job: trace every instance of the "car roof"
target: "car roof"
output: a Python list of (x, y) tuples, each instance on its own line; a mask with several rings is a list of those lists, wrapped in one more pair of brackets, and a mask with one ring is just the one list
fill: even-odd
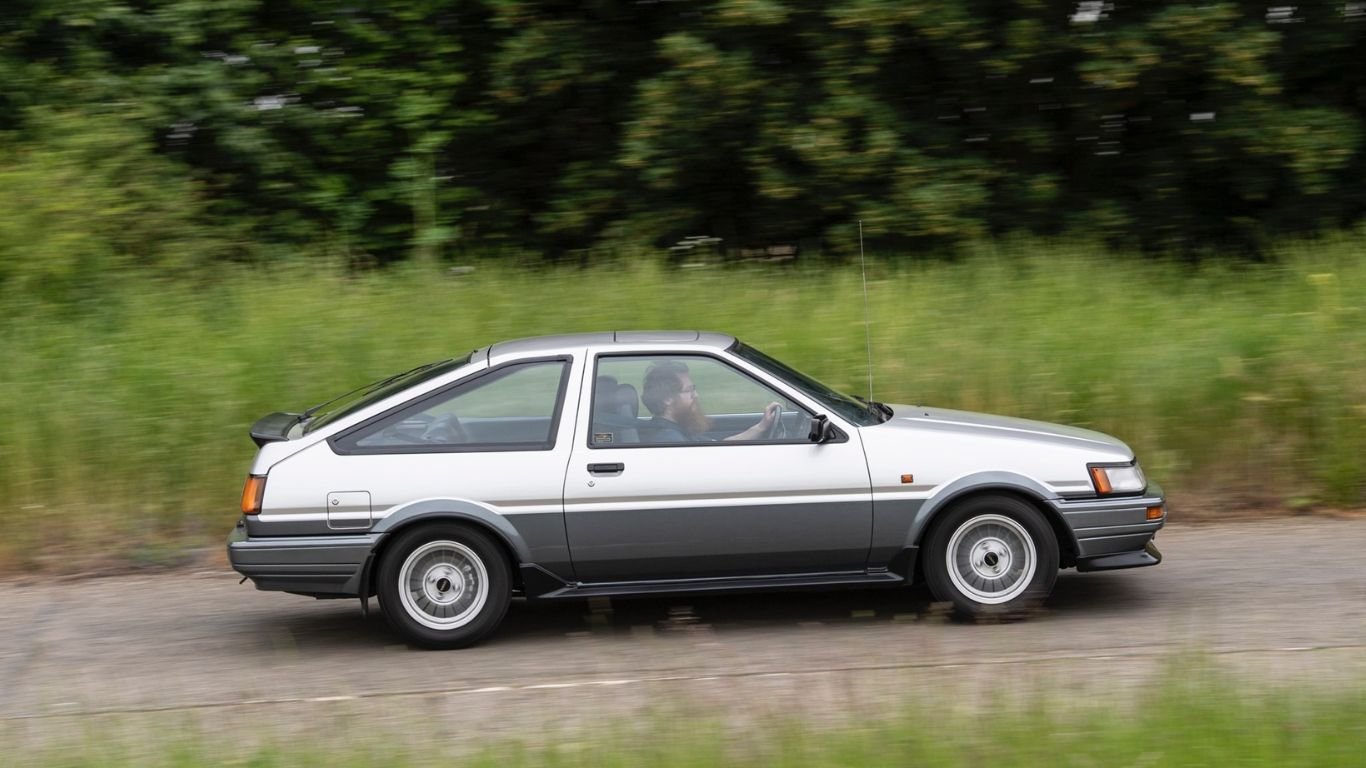
[(735, 337), (723, 333), (691, 331), (647, 330), (643, 331), (614, 331), (544, 336), (498, 342), (486, 348), (486, 353), (490, 358), (508, 355), (521, 356), (558, 353), (576, 348), (617, 343), (624, 344), (647, 344), (666, 348), (670, 346), (707, 347), (725, 350), (735, 342)]

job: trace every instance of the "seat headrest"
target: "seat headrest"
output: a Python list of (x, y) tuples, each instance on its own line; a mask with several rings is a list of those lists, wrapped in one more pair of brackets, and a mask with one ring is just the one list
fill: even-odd
[(620, 384), (616, 389), (614, 405), (620, 415), (635, 418), (639, 415), (639, 398), (636, 388), (629, 384)]
[(639, 399), (636, 388), (628, 384), (619, 384), (614, 376), (598, 376), (595, 383), (594, 400), (595, 413), (599, 416), (605, 415), (633, 418), (639, 415)]
[(594, 410), (598, 413), (604, 413), (615, 412), (614, 406), (618, 384), (615, 377), (603, 375), (596, 378), (594, 389)]

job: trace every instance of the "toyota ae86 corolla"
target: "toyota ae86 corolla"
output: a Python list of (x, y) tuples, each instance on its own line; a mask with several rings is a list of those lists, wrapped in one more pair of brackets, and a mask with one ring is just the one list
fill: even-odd
[(466, 647), (496, 630), (513, 596), (547, 599), (926, 583), (934, 596), (967, 617), (1017, 617), (1049, 595), (1060, 568), (1096, 571), (1158, 564), (1153, 538), (1166, 519), (1163, 493), (1143, 473), (1127, 445), (1105, 434), (1072, 427), (914, 405), (889, 405), (840, 393), (726, 334), (689, 332), (616, 332), (537, 338), (500, 343), (399, 374), (300, 413), (269, 414), (250, 429), (259, 449), (242, 495), (242, 517), (228, 540), (230, 564), (258, 587), (323, 598), (376, 596), (389, 623), (412, 644), (436, 648)]

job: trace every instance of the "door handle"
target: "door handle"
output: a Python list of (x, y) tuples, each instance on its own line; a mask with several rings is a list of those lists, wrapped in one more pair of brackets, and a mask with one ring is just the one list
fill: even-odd
[(587, 467), (590, 474), (617, 474), (623, 472), (625, 467), (624, 463), (590, 463)]

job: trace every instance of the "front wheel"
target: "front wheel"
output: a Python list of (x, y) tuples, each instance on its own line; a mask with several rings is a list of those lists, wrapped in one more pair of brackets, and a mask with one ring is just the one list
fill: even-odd
[(466, 525), (444, 523), (423, 526), (400, 533), (381, 561), (378, 575), (377, 592), (384, 615), (394, 629), (415, 645), (435, 649), (449, 649), (469, 646), (484, 638), (500, 624), (510, 601), (510, 568), (502, 549), (487, 535)]
[(1008, 496), (979, 496), (950, 508), (936, 523), (927, 540), (924, 565), (927, 582), (937, 600), (951, 602), (960, 615), (970, 618), (1019, 618), (1036, 609), (1049, 594), (1056, 580), (1059, 560), (1058, 542), (1048, 522), (1035, 507), (1019, 499)]

